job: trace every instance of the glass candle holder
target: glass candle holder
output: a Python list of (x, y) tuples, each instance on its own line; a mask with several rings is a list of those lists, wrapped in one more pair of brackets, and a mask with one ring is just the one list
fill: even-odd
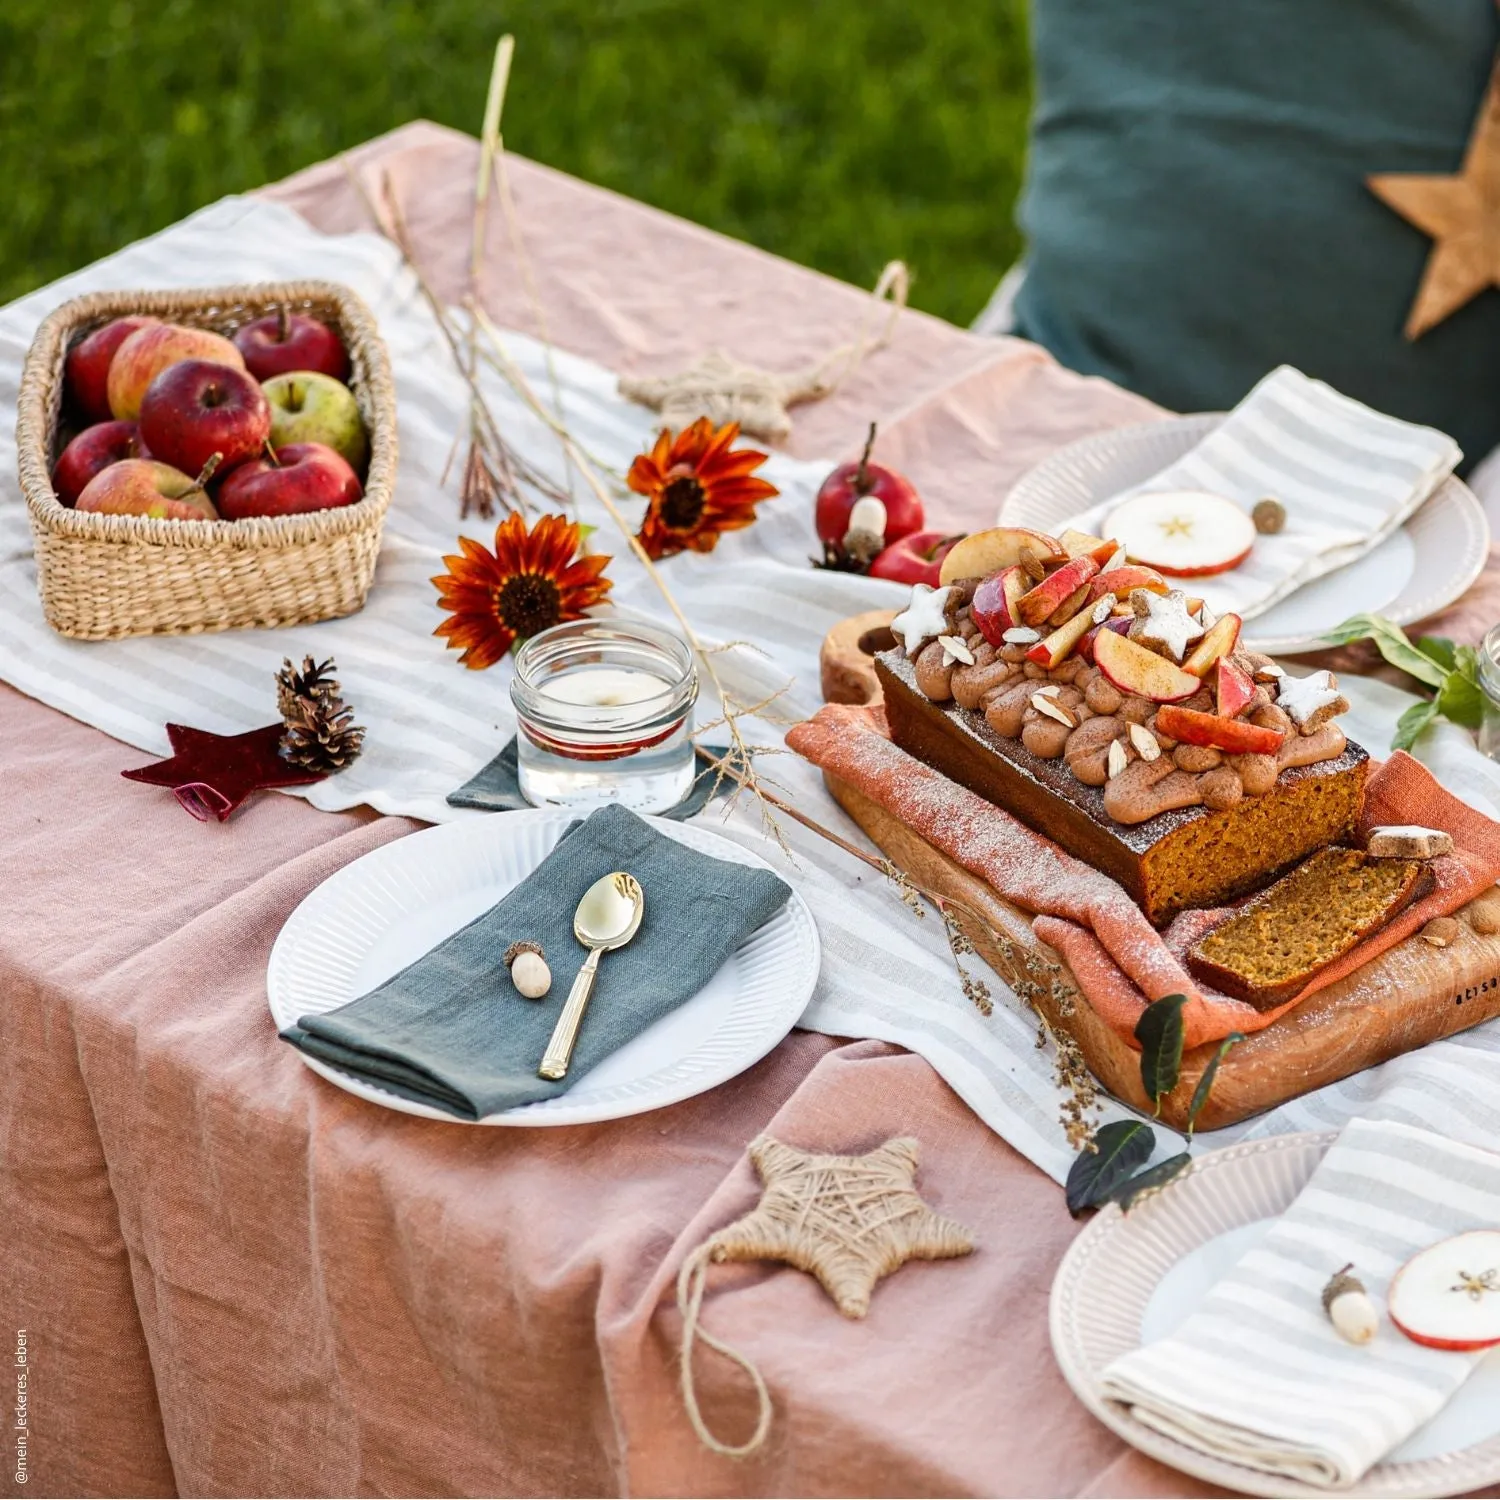
[(534, 805), (585, 809), (613, 802), (641, 813), (664, 812), (686, 797), (695, 777), (694, 752), (690, 737), (698, 680), (690, 648), (670, 631), (642, 621), (612, 619), (566, 622), (531, 637), (517, 652), (510, 696), (518, 718), (518, 771), (521, 794)]
[(1486, 756), (1500, 761), (1500, 624), (1487, 633), (1478, 650), (1478, 675), (1483, 698), (1481, 723), (1478, 734), (1479, 747)]

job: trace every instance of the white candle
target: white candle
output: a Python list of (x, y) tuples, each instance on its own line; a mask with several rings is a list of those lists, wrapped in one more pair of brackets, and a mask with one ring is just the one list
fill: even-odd
[(663, 679), (651, 673), (616, 667), (588, 667), (548, 677), (539, 687), (541, 696), (572, 705), (599, 707), (633, 706), (669, 696), (669, 686)]

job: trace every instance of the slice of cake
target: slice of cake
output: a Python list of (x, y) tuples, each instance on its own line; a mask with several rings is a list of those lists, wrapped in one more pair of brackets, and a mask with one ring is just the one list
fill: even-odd
[(1423, 861), (1373, 857), (1355, 849), (1329, 848), (1319, 852), (1249, 902), (1199, 940), (1188, 952), (1188, 970), (1208, 985), (1264, 1011), (1292, 999), (1314, 976), (1431, 889), (1431, 867)]
[(1368, 755), (1345, 738), (1336, 716), (1349, 707), (1329, 672), (1291, 680), (1266, 656), (1240, 649), (1238, 617), (1211, 618), (1203, 603), (1151, 569), (1129, 564), (1114, 543), (1072, 532), (1056, 540), (1031, 531), (997, 527), (960, 542), (945, 558), (941, 588), (919, 585), (891, 628), (900, 645), (875, 659), (892, 738), (899, 746), (1002, 807), (1119, 882), (1158, 925), (1185, 908), (1217, 905), (1254, 890), (1317, 849), (1352, 836), (1362, 804)]

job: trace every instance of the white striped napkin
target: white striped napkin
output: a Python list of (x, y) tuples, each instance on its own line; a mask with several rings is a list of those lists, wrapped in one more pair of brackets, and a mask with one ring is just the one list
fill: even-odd
[(1226, 574), (1193, 580), (1190, 592), (1204, 597), (1216, 615), (1232, 610), (1246, 620), (1260, 614), (1299, 587), (1357, 559), (1395, 531), (1454, 469), (1463, 455), (1454, 441), (1443, 433), (1386, 416), (1285, 365), (1263, 378), (1213, 432), (1183, 457), (1145, 481), (1104, 501), (1067, 524), (1100, 536), (1109, 510), (1131, 495), (1171, 490), (1204, 490), (1229, 498), (1248, 510), (1268, 495), (1283, 502), (1287, 515), (1285, 529), (1276, 535), (1258, 537), (1247, 561)]
[[(1481, 1356), (1428, 1349), (1405, 1339), (1384, 1314), (1384, 1293), (1394, 1273), (1412, 1254), (1453, 1234), (1500, 1223), (1500, 1156), (1400, 1123), (1356, 1119), (1347, 1126), (1276, 1227), (1223, 1278), (1173, 1335), (1115, 1360), (1103, 1374), (1104, 1395), (1129, 1404), (1137, 1420), (1192, 1447), (1248, 1467), (1322, 1487), (1348, 1486), (1435, 1415), (1463, 1383)], [(1353, 1347), (1338, 1336), (1321, 1308), (1321, 1291), (1331, 1275), (1351, 1261), (1381, 1313), (1381, 1326), (1373, 1344)]]

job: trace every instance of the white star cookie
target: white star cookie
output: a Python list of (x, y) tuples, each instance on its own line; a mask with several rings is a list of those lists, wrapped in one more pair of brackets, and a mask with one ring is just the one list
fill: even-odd
[(947, 605), (953, 590), (949, 587), (935, 588), (925, 583), (914, 584), (907, 608), (893, 619), (890, 629), (901, 640), (908, 658), (915, 657), (925, 643), (949, 632)]
[(1141, 645), (1168, 656), (1175, 662), (1182, 662), (1189, 643), (1205, 635), (1204, 627), (1188, 613), (1184, 591), (1173, 590), (1164, 596), (1137, 588), (1130, 596), (1138, 618), (1128, 634)]
[[(1336, 678), (1329, 670), (1322, 670), (1300, 678), (1284, 675), (1279, 680), (1276, 703), (1299, 728), (1306, 728), (1321, 710), (1347, 710), (1348, 704), (1339, 691)], [(1323, 719), (1331, 716), (1324, 712)]]

